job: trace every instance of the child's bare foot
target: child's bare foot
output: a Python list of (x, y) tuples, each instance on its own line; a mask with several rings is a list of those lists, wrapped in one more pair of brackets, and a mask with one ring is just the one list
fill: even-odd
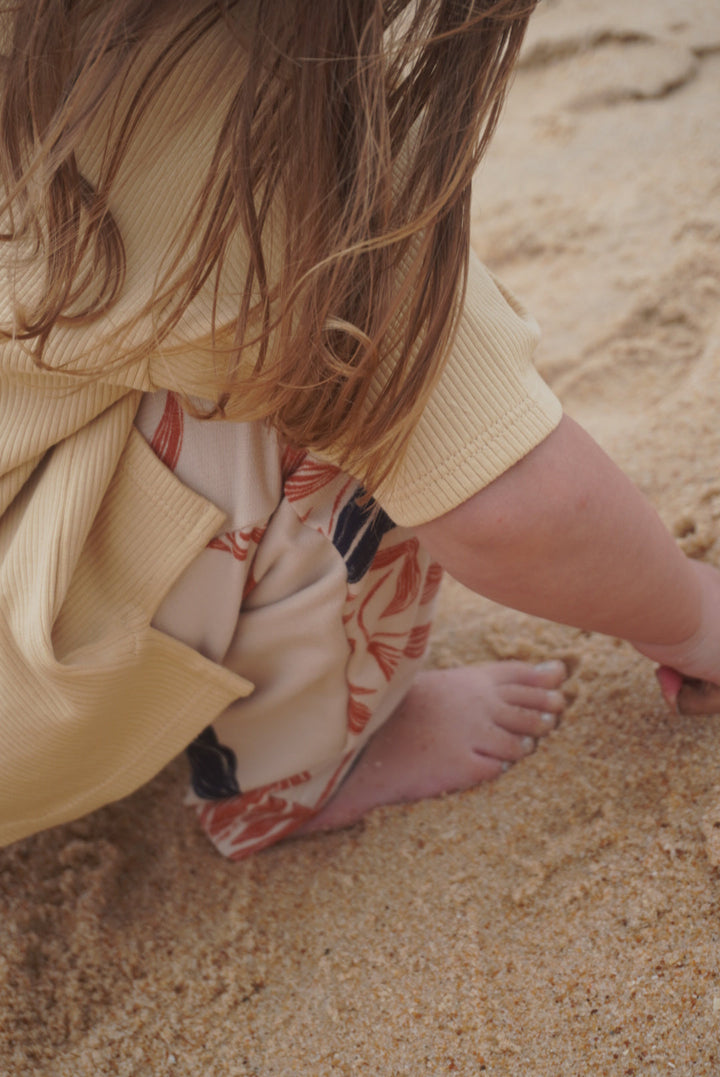
[(553, 661), (534, 666), (516, 660), (450, 670), (431, 670), (419, 674), (402, 703), (374, 736), (332, 800), (297, 833), (348, 826), (372, 808), (383, 804), (414, 800), (468, 788), (499, 775), (509, 764), (534, 751), (537, 738), (547, 735), (556, 725), (565, 703), (560, 687), (568, 673), (561, 661)]

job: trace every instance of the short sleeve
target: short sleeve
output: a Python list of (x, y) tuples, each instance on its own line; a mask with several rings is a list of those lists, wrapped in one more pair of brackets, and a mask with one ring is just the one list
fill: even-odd
[(562, 406), (536, 370), (531, 359), (540, 335), (536, 321), (510, 292), (497, 282), (475, 255), (471, 254), (466, 297), (453, 346), (426, 408), (409, 441), (404, 457), (391, 479), (374, 492), (378, 501), (398, 525), (417, 526), (452, 510), (506, 471), (549, 435), (561, 420)]

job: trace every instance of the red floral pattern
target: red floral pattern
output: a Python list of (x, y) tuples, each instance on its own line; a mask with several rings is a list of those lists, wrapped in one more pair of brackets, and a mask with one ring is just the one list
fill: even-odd
[(184, 432), (184, 414), (175, 394), (169, 391), (166, 396), (164, 411), (160, 422), (150, 443), (152, 448), (161, 460), (172, 470), (176, 468), (182, 447)]
[[(431, 561), (415, 537), (399, 528), (386, 533), (368, 571), (358, 583), (349, 585), (342, 617), (350, 650), (347, 672), (347, 750), (329, 782), (323, 780), (323, 774), (304, 772), (283, 782), (284, 797), (278, 783), (226, 801), (222, 807), (211, 804), (200, 809), (201, 823), (222, 853), (238, 860), (287, 836), (320, 809), (336, 789), (349, 766), (363, 746), (377, 706), (403, 662), (418, 663), (425, 653), (431, 626), (425, 609), (438, 589), (442, 573), (440, 567)], [(295, 452), (285, 454), (283, 472), (287, 475), (284, 492), (301, 520), (333, 540), (333, 531), (340, 509), (355, 495), (358, 485), (335, 467)]]
[(256, 527), (245, 530), (241, 529), (227, 532), (212, 539), (208, 544), (208, 548), (219, 550), (230, 553), (237, 560), (243, 562), (247, 560), (250, 551), (257, 548), (265, 532), (266, 527)]
[[(287, 836), (309, 819), (331, 796), (379, 721), (388, 716), (382, 709), (389, 686), (402, 670), (407, 679), (426, 651), (430, 631), (429, 606), (438, 590), (442, 574), (413, 535), (386, 522), (382, 531), (371, 533), (372, 515), (353, 506), (359, 485), (336, 467), (320, 461), (301, 450), (286, 448), (279, 459), (284, 496), (301, 522), (326, 536), (346, 561), (360, 551), (360, 572), (355, 572), (357, 557), (341, 615), (348, 643), (345, 747), (332, 766), (301, 772), (237, 795), (195, 804), (201, 824), (222, 854), (238, 860)], [(208, 548), (231, 557), (235, 565), (244, 572), (243, 601), (255, 585), (255, 556), (265, 534), (267, 521), (256, 521), (224, 532), (211, 539)], [(185, 418), (175, 395), (167, 393), (162, 415), (150, 443), (169, 468), (176, 468), (182, 451), (187, 448)], [(362, 563), (368, 549), (368, 568)]]

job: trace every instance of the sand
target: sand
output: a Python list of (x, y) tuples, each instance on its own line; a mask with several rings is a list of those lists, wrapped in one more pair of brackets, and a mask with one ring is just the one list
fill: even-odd
[[(186, 765), (179, 759), (146, 788), (88, 818), (21, 843), (0, 854), (1, 1073), (16, 1076), (132, 1075), (298, 1077), (476, 1074), (564, 1077), (583, 1075), (707, 1075), (720, 1073), (720, 718), (678, 719), (664, 710), (650, 666), (622, 643), (551, 625), (491, 605), (451, 583), (445, 587), (429, 660), (444, 667), (494, 656), (565, 657), (573, 669), (568, 717), (537, 751), (495, 784), (425, 803), (382, 809), (346, 832), (288, 843), (238, 865), (220, 860), (181, 803)], [(720, 562), (720, 9), (715, 0), (547, 0), (536, 18), (502, 128), (476, 186), (473, 240), (482, 257), (532, 308), (545, 329), (537, 364), (567, 405), (648, 494), (688, 554)]]

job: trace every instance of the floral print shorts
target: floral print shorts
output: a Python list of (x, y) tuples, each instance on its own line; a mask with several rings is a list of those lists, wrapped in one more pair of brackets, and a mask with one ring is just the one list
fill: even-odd
[(441, 572), (410, 530), (397, 527), (381, 509), (366, 500), (356, 480), (312, 454), (283, 446), (274, 433), (261, 423), (206, 422), (183, 411), (175, 395), (164, 391), (144, 396), (136, 424), (156, 453), (182, 481), (226, 512), (226, 524), (168, 593), (152, 624), (252, 681), (255, 692), (230, 706), (188, 746), (192, 785), (188, 797), (209, 837), (224, 855), (237, 860), (288, 835), (322, 807), (337, 788), (365, 744), (401, 701), (425, 653)]

